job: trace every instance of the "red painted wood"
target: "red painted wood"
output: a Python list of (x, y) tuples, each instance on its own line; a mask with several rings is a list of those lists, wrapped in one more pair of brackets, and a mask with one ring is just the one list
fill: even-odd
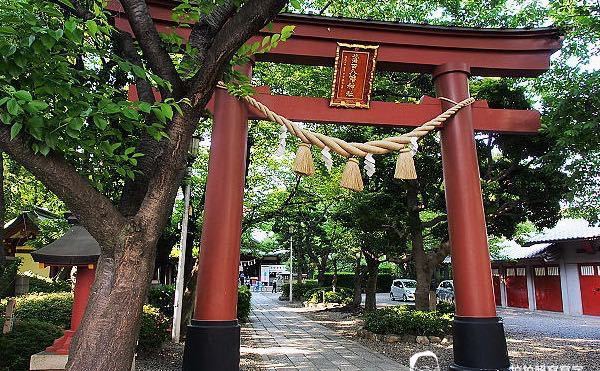
[[(489, 251), (488, 247), (486, 226), (482, 198), (477, 155), (475, 147), (472, 112), (472, 107), (465, 107), (449, 120), (441, 133), (443, 170), (451, 250), (457, 316), (487, 318), (496, 316)], [(434, 81), (437, 94), (456, 101), (462, 100), (470, 96), (468, 86), (468, 68), (462, 65), (462, 69), (454, 68), (436, 76)], [(443, 102), (444, 108), (450, 107), (451, 103)]]
[[(264, 36), (280, 30), (283, 26), (291, 24), (297, 26), (293, 37), (270, 52), (257, 55), (257, 60), (270, 62), (332, 66), (334, 59), (337, 42), (354, 42), (380, 45), (378, 61), (378, 70), (430, 73), (439, 65), (451, 62), (469, 63), (472, 74), (490, 76), (537, 76), (549, 68), (549, 56), (560, 48), (562, 39), (554, 28), (513, 30), (483, 29), (430, 26), (354, 20), (313, 16), (287, 14), (278, 16), (271, 29), (265, 28), (251, 42), (262, 40)], [(187, 39), (190, 28), (176, 28), (169, 12), (175, 2), (149, 0), (150, 12), (155, 21), (157, 29), (162, 32), (176, 32)], [(121, 5), (116, 1), (112, 1), (108, 7), (116, 14), (116, 27), (131, 32)]]
[[(442, 108), (440, 100), (427, 97), (420, 104), (371, 101), (369, 110), (365, 110), (329, 107), (329, 100), (324, 98), (272, 95), (265, 93), (257, 93), (255, 98), (276, 112), (291, 120), (303, 122), (330, 123), (356, 125), (394, 126), (414, 127), (418, 126), (442, 113)], [(540, 112), (532, 110), (489, 109), (486, 101), (477, 101), (473, 106), (473, 121), (474, 129), (478, 131), (490, 131), (506, 133), (537, 133), (540, 127)], [(265, 119), (264, 115), (254, 108), (250, 108), (249, 119)]]
[(206, 188), (206, 197), (201, 246), (199, 254), (199, 269), (197, 279), (197, 292), (194, 318), (198, 320), (235, 320), (237, 316), (236, 306), (237, 298), (242, 212), (247, 140), (247, 110), (245, 105), (222, 89), (217, 89), (215, 93), (215, 110), (210, 152), (209, 169)]
[(78, 266), (75, 284), (71, 320), (71, 328), (65, 331), (63, 336), (55, 340), (52, 345), (45, 349), (46, 351), (51, 353), (64, 355), (69, 354), (69, 349), (71, 341), (82, 319), (89, 299), (89, 295), (95, 278), (95, 267), (90, 268), (87, 266)]
[(492, 279), (493, 283), (494, 297), (496, 306), (500, 306), (502, 305), (501, 300), (501, 293), (500, 280), (500, 276), (493, 276)]
[[(581, 295), (583, 311), (583, 314), (600, 316), (600, 262), (594, 263), (580, 264), (579, 269), (579, 274)], [(582, 275), (581, 268), (583, 266), (594, 266), (594, 275)]]
[[(536, 309), (559, 312), (563, 312), (563, 307), (560, 275), (548, 275), (547, 267), (537, 267), (533, 269), (534, 275), (534, 281), (536, 304)], [(536, 268), (544, 268), (544, 275), (538, 275), (536, 272)], [(558, 265), (553, 267), (559, 269)]]
[(528, 297), (527, 280), (527, 276), (516, 276), (516, 267), (515, 270), (515, 275), (513, 276), (506, 275), (505, 281), (507, 294), (507, 305), (510, 307), (525, 308), (529, 307)]

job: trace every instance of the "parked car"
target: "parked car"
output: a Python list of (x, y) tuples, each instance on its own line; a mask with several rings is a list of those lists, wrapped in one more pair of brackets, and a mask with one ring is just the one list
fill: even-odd
[(453, 281), (451, 280), (445, 280), (441, 282), (436, 290), (436, 296), (439, 302), (440, 301), (444, 301), (452, 303), (454, 303), (454, 290)]
[(417, 281), (409, 279), (395, 279), (392, 284), (390, 291), (390, 299), (393, 301), (397, 300), (408, 301), (408, 300), (413, 301), (415, 300), (415, 294)]

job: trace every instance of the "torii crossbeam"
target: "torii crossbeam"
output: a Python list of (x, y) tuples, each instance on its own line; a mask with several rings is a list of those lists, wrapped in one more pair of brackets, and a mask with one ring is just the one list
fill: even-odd
[[(378, 45), (377, 70), (433, 74), (437, 94), (458, 102), (469, 97), (469, 75), (494, 76), (535, 77), (548, 69), (551, 55), (561, 47), (561, 38), (556, 28), (522, 29), (490, 29), (430, 26), (287, 14), (277, 17), (272, 28), (263, 30), (250, 41), (261, 40), (266, 35), (280, 31), (286, 25), (296, 25), (294, 36), (270, 52), (258, 55), (256, 60), (282, 63), (333, 66), (338, 42)], [(540, 114), (532, 110), (493, 110), (481, 101), (459, 111), (441, 131), (443, 166), (456, 303), (454, 326), (454, 363), (451, 370), (509, 370), (509, 362), (502, 320), (497, 317), (494, 299), (487, 236), (474, 134), (474, 130), (509, 133), (536, 133), (540, 125)], [(239, 328), (236, 317), (237, 288), (248, 119), (262, 119), (262, 115), (231, 96), (224, 89), (217, 89), (211, 106), (214, 116), (206, 194), (195, 313), (188, 331), (184, 360), (184, 370), (239, 370)], [(450, 103), (427, 96), (417, 105), (373, 102), (369, 109), (330, 108), (326, 99), (272, 95), (264, 88), (256, 94), (257, 99), (292, 120), (326, 123), (396, 126), (417, 126), (447, 109)], [(170, 10), (174, 5), (169, 1), (149, 0), (150, 11), (157, 28), (164, 32), (173, 32)], [(131, 31), (125, 16), (116, 16), (116, 27)], [(174, 31), (187, 38), (190, 29), (181, 28)], [(118, 4), (112, 3), (111, 10), (121, 12)]]

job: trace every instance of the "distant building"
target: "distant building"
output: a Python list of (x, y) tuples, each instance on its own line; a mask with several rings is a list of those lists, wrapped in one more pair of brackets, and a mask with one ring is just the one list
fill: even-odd
[(556, 227), (548, 229), (532, 237), (522, 246), (513, 241), (506, 243), (501, 250), (498, 257), (492, 260), (492, 270), (495, 296), (497, 305), (501, 306), (558, 312), (575, 315), (591, 315), (600, 316), (600, 227), (590, 226), (585, 220), (575, 219), (565, 219), (558, 222)]
[(27, 242), (36, 238), (40, 231), (38, 225), (41, 220), (62, 219), (63, 217), (55, 214), (45, 209), (39, 207), (35, 207), (30, 211), (23, 211), (20, 215), (5, 223), (3, 245), (6, 250), (7, 257), (17, 257), (21, 259), (22, 263), (19, 272), (30, 271), (34, 273), (48, 278), (50, 274), (50, 268), (46, 267), (41, 267), (38, 263), (34, 262), (30, 254), (35, 249), (31, 246), (27, 245)]

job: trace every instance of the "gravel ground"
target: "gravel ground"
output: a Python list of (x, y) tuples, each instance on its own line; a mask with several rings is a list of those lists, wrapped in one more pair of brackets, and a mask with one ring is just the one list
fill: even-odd
[[(160, 351), (154, 353), (144, 354), (138, 354), (136, 361), (136, 371), (181, 371), (183, 355), (184, 345), (169, 342), (164, 345)], [(255, 354), (247, 353), (241, 353), (240, 368), (243, 371), (250, 371), (261, 370), (261, 357)], [(253, 331), (249, 325), (243, 324), (241, 330), (241, 345), (247, 347), (253, 347), (254, 343), (254, 339), (252, 339)]]
[[(500, 315), (504, 317), (506, 329), (509, 354), (513, 366), (534, 366), (538, 365), (555, 366), (583, 366), (585, 370), (600, 370), (600, 319), (585, 317), (573, 317), (551, 314), (541, 314), (524, 311), (502, 310)], [(317, 312), (307, 312), (303, 314), (309, 318), (335, 330), (341, 335), (354, 338), (354, 340), (368, 347), (407, 365), (409, 357), (419, 351), (432, 350), (439, 358), (441, 369), (447, 368), (452, 361), (452, 346), (432, 345), (423, 345), (408, 343), (389, 344), (356, 337), (355, 332), (361, 327), (362, 322), (358, 316), (340, 312), (326, 310)]]

